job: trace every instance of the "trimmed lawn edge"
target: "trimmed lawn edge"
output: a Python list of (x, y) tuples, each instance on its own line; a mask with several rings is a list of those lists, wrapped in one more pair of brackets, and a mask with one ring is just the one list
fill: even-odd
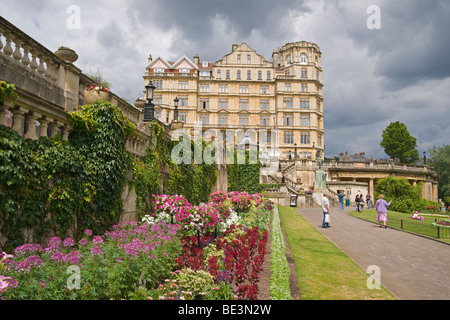
[(298, 286), (303, 300), (397, 300), (387, 289), (385, 289), (382, 285), (380, 289), (369, 289), (367, 285), (370, 275), (364, 270), (353, 260), (331, 242), (317, 230), (298, 213), (296, 208), (286, 207), (279, 206), (279, 210), (280, 216), (296, 268), (298, 280)]

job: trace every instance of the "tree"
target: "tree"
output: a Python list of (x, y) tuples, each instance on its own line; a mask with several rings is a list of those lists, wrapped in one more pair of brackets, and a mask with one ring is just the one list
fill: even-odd
[(387, 126), (382, 135), (382, 140), (379, 145), (384, 148), (385, 153), (395, 160), (395, 158), (399, 159), (401, 163), (413, 163), (419, 159), (419, 154), (417, 148), (417, 142), (415, 137), (411, 136), (405, 124), (396, 121)]
[(450, 204), (450, 145), (445, 145), (439, 148), (433, 147), (434, 148), (428, 151), (431, 155), (430, 161), (432, 166), (436, 172), (438, 176), (438, 194), (439, 198), (444, 200), (449, 206)]

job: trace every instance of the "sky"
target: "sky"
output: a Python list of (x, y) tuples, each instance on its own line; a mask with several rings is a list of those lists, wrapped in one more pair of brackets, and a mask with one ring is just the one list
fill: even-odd
[(342, 152), (353, 154), (363, 152), (370, 158), (388, 158), (380, 144), (383, 130), (392, 122), (399, 121), (406, 125), (411, 135), (416, 138), (419, 154), (449, 143), (450, 131), (450, 103), (447, 96), (450, 91), (450, 1), (446, 0), (276, 0), (89, 0), (20, 0), (12, 1), (0, 0), (0, 15), (53, 52), (61, 46), (73, 48), (79, 56), (76, 66), (85, 72), (100, 72), (112, 85), (112, 91), (132, 103), (143, 96), (144, 84), (143, 78), (149, 55), (170, 60), (177, 60), (184, 55), (192, 60), (195, 53), (199, 54), (200, 60), (217, 61), (230, 52), (233, 43), (245, 42), (271, 62), (272, 51), (290, 42), (305, 41), (316, 43), (322, 51), (325, 146), (325, 157), (338, 156)]

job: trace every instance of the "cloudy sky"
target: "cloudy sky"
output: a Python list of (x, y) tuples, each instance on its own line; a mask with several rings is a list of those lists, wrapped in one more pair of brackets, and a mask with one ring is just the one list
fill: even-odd
[[(245, 42), (270, 61), (273, 50), (287, 43), (304, 40), (316, 43), (321, 49), (324, 74), (325, 155), (329, 157), (347, 151), (351, 154), (365, 152), (369, 157), (388, 158), (379, 144), (382, 132), (391, 122), (398, 121), (405, 123), (411, 135), (417, 138), (419, 155), (433, 147), (450, 143), (450, 103), (447, 97), (450, 92), (450, 1), (446, 0), (340, 0), (276, 0), (95, 0), (20, 0), (12, 1), (0, 0), (0, 15), (52, 51), (56, 51), (59, 46), (67, 46), (78, 52), (79, 58), (75, 64), (84, 71), (100, 71), (112, 84), (112, 90), (132, 103), (137, 97), (141, 97), (144, 85), (143, 76), (149, 54), (155, 58), (160, 56), (168, 60), (176, 60), (184, 55), (191, 58), (198, 52), (201, 60), (217, 61), (230, 52), (232, 44)], [(379, 16), (370, 8), (373, 4), (379, 8)], [(379, 26), (378, 30), (368, 26)]]

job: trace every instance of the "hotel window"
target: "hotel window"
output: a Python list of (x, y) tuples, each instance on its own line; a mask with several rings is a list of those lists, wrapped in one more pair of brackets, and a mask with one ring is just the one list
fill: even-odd
[(219, 99), (219, 109), (222, 110), (227, 110), (228, 108), (228, 99)]
[(267, 80), (270, 80), (271, 78), (271, 72), (269, 71), (267, 71)]
[(226, 70), (226, 79), (230, 79), (230, 70)]
[(270, 126), (270, 117), (268, 116), (260, 116), (260, 126), (262, 127), (266, 127)]
[(260, 88), (260, 93), (264, 94), (268, 94), (269, 92), (269, 86), (267, 85), (261, 85)]
[(209, 98), (201, 98), (200, 101), (200, 105), (201, 109), (209, 109)]
[(310, 125), (310, 116), (308, 115), (300, 115), (300, 126), (309, 127)]
[(310, 132), (300, 132), (300, 144), (310, 144)]
[(155, 80), (154, 83), (156, 89), (163, 89), (163, 81), (161, 80)]
[(179, 105), (182, 106), (188, 106), (188, 96), (186, 95), (180, 95), (179, 98)]
[(221, 125), (228, 125), (228, 115), (219, 115), (218, 118), (218, 124)]
[(190, 69), (186, 68), (183, 68), (179, 69), (179, 72), (182, 73), (189, 73), (190, 71)]
[(237, 56), (237, 63), (240, 64), (241, 62), (241, 56), (239, 53)]
[(293, 131), (285, 131), (284, 134), (284, 143), (287, 144), (293, 144), (294, 142), (294, 136)]
[(241, 78), (241, 72), (239, 69), (237, 72), (237, 79), (240, 80)]
[(247, 80), (251, 80), (251, 71), (247, 71)]
[(269, 100), (267, 99), (260, 99), (260, 110), (269, 110)]
[(154, 95), (153, 103), (156, 104), (162, 104), (162, 95)]
[(210, 91), (210, 87), (209, 84), (200, 84), (200, 92), (208, 92)]
[(307, 64), (307, 58), (306, 54), (302, 53), (300, 56), (300, 64)]
[(251, 54), (247, 55), (247, 63), (250, 64), (251, 64), (251, 55), (249, 55)]
[(168, 123), (169, 122), (170, 112), (168, 109), (166, 112), (166, 122)]
[(258, 80), (262, 80), (262, 71), (258, 71)]
[(203, 126), (204, 125), (208, 125), (209, 123), (209, 115), (199, 115), (199, 119)]
[(240, 99), (239, 102), (239, 109), (242, 110), (249, 110), (249, 100), (247, 99)]
[[(263, 144), (271, 143), (271, 133), (269, 132), (260, 132), (260, 142)], [(267, 130), (262, 130), (265, 131)]]
[(242, 126), (248, 126), (249, 124), (249, 116), (247, 115), (240, 115), (239, 118), (239, 125)]
[(293, 115), (291, 114), (284, 114), (283, 117), (283, 125), (286, 126), (293, 126)]
[(228, 131), (222, 132), (222, 139), (225, 141), (229, 142), (233, 141), (234, 136), (234, 132), (230, 131), (226, 130)]
[(217, 79), (221, 79), (221, 70), (217, 70)]
[(301, 71), (301, 77), (303, 78), (307, 78), (307, 69), (306, 68), (302, 68)]
[(155, 118), (161, 121), (161, 110), (155, 110)]
[(288, 65), (292, 64), (291, 63), (291, 57), (289, 54), (286, 59), (287, 66)]
[(285, 83), (285, 91), (291, 91), (291, 83)]
[(179, 120), (183, 121), (185, 123), (189, 122), (188, 121), (188, 112), (179, 112)]
[(179, 81), (179, 85), (178, 89), (188, 89), (188, 81)]
[(249, 86), (247, 85), (240, 85), (240, 89), (239, 92), (242, 93), (248, 93), (248, 90)]
[(308, 88), (307, 84), (301, 84), (301, 92), (308, 92)]
[(300, 109), (309, 110), (310, 108), (310, 103), (309, 99), (301, 98), (300, 101)]
[(228, 85), (219, 85), (219, 92), (224, 93), (228, 93)]
[(163, 68), (155, 68), (154, 71), (154, 73), (164, 73), (165, 69)]
[(293, 98), (291, 97), (284, 97), (283, 100), (283, 104), (284, 108), (293, 108)]

